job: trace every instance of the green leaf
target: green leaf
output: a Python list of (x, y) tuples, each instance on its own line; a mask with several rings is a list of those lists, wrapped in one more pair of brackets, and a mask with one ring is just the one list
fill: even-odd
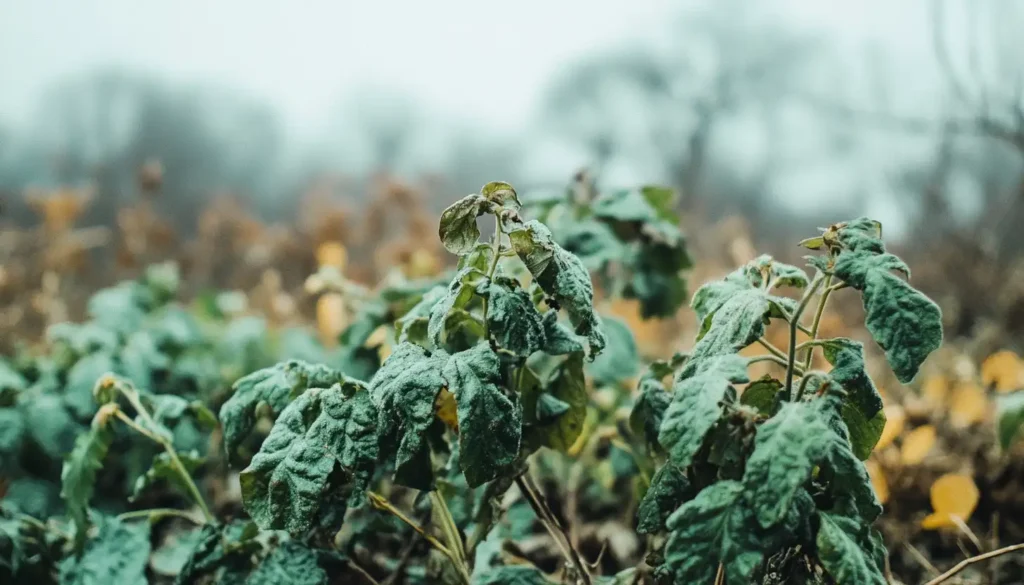
[(68, 585), (104, 585), (108, 584), (129, 585), (147, 585), (146, 569), (151, 549), (148, 523), (142, 522), (125, 524), (113, 518), (105, 518), (101, 517), (98, 522), (98, 534), (88, 542), (80, 556), (67, 557), (60, 565), (60, 583)]
[(676, 191), (668, 187), (655, 185), (648, 185), (640, 188), (640, 192), (647, 202), (656, 213), (659, 219), (673, 223), (678, 224), (679, 218), (675, 210), (678, 197)]
[(622, 260), (629, 252), (626, 246), (619, 240), (609, 226), (594, 220), (584, 220), (580, 221), (566, 221), (564, 226), (559, 226), (557, 230), (559, 243), (567, 250), (577, 256), (589, 271), (598, 271), (604, 269), (609, 263)]
[(487, 200), (503, 208), (517, 211), (522, 205), (515, 190), (508, 182), (496, 181), (487, 183), (481, 190), (480, 194)]
[(541, 316), (527, 292), (521, 289), (513, 289), (497, 282), (493, 282), (486, 288), (489, 299), (487, 319), (490, 334), (494, 336), (501, 347), (523, 357), (527, 357), (546, 346), (545, 331)]
[(636, 436), (644, 438), (648, 447), (659, 447), (658, 437), (665, 413), (672, 400), (672, 396), (660, 381), (645, 378), (639, 385), (640, 393), (630, 414), (629, 423), (631, 432)]
[(559, 322), (557, 311), (550, 310), (543, 314), (542, 322), (545, 336), (545, 344), (542, 350), (551, 355), (565, 355), (584, 351), (584, 347), (575, 334)]
[(525, 565), (511, 565), (487, 568), (474, 573), (470, 585), (553, 585), (554, 583), (546, 578), (539, 570), (534, 567)]
[(461, 255), (472, 251), (480, 236), (480, 232), (475, 219), (489, 209), (487, 198), (477, 194), (470, 194), (452, 204), (442, 213), (438, 233), (444, 247), (453, 254)]
[[(582, 431), (587, 413), (588, 397), (583, 369), (584, 358), (582, 352), (571, 354), (565, 358), (543, 383), (527, 368), (522, 387), (518, 388), (522, 397), (523, 419), (528, 426), (526, 442), (536, 448), (544, 446), (566, 453), (574, 444)], [(568, 409), (555, 419), (545, 422), (537, 418), (538, 405), (541, 395), (546, 394), (568, 405)]]
[(869, 458), (883, 431), (886, 423), (885, 410), (880, 410), (870, 419), (865, 419), (862, 411), (850, 401), (842, 405), (842, 418), (848, 430), (851, 448), (859, 460), (864, 461)]
[(246, 585), (327, 585), (330, 581), (328, 574), (319, 564), (316, 552), (296, 541), (292, 540), (281, 544), (274, 549), (250, 575), (246, 581)]
[(521, 407), (509, 399), (498, 387), (502, 380), (499, 358), (486, 343), (481, 343), (469, 350), (453, 354), (444, 367), (443, 375), (458, 405), (460, 464), (470, 488), (474, 488), (497, 477), (514, 462), (519, 452), (522, 429), (522, 414)]
[(637, 531), (641, 534), (651, 534), (664, 530), (666, 521), (671, 514), (691, 496), (693, 489), (690, 482), (679, 468), (671, 462), (667, 462), (655, 474), (647, 491), (639, 505), (637, 514), (638, 518), (638, 526)]
[(747, 584), (763, 561), (766, 543), (760, 534), (754, 514), (745, 501), (743, 484), (733, 481), (720, 481), (701, 491), (696, 498), (682, 505), (667, 521), (670, 535), (665, 548), (665, 564), (674, 577), (672, 582), (679, 585), (715, 582), (718, 563), (724, 564), (727, 583)]
[(754, 451), (748, 460), (743, 480), (744, 488), (750, 492), (757, 518), (763, 528), (773, 527), (785, 518), (798, 492), (810, 478), (813, 468), (824, 456), (824, 445), (826, 436), (832, 434), (813, 404), (803, 402), (784, 404), (779, 412), (758, 429)]
[(887, 581), (879, 567), (865, 552), (866, 544), (870, 539), (868, 527), (860, 525), (852, 519), (827, 513), (819, 513), (820, 523), (816, 541), (819, 559), (822, 565), (838, 585), (885, 585)]
[(420, 344), (425, 344), (429, 336), (429, 323), (434, 307), (445, 298), (446, 289), (442, 286), (437, 286), (426, 292), (419, 302), (394, 322), (396, 336), (399, 342), (411, 341)]
[(22, 404), (27, 429), (30, 437), (46, 455), (54, 459), (62, 459), (71, 451), (80, 432), (84, 431), (84, 426), (79, 424), (72, 416), (59, 397), (51, 394), (42, 394), (26, 404)]
[(293, 360), (259, 370), (240, 379), (233, 386), (233, 394), (221, 408), (219, 417), (223, 425), (225, 448), (230, 457), (242, 442), (252, 431), (256, 422), (256, 409), (262, 403), (267, 404), (275, 414), (281, 413), (288, 404), (310, 388), (327, 388), (336, 383), (359, 386), (360, 382), (326, 366)]
[(4, 360), (0, 358), (0, 395), (4, 395), (8, 393), (19, 393), (23, 391), (27, 388), (28, 384), (25, 378)]
[(469, 265), (457, 272), (450, 283), (444, 296), (434, 304), (430, 314), (428, 329), (428, 336), (437, 348), (445, 348), (453, 329), (454, 321), (450, 320), (453, 313), (458, 310), (467, 308), (474, 296), (476, 287), (486, 280), (486, 274)]
[[(344, 487), (352, 490), (349, 505), (359, 505), (367, 488), (377, 461), (377, 447), (375, 431), (376, 413), (368, 391), (336, 385), (327, 389), (311, 389), (285, 408), (259, 452), (240, 476), (243, 504), (255, 522), (263, 529), (284, 529), (295, 535), (308, 530), (319, 517), (324, 493), (340, 491)], [(343, 474), (333, 473), (339, 467)]]
[(0, 408), (0, 470), (5, 476), (18, 469), (19, 465), (18, 461), (25, 438), (27, 434), (22, 414), (15, 408)]
[(808, 286), (809, 282), (806, 272), (801, 268), (774, 260), (770, 255), (761, 255), (746, 265), (748, 278), (753, 285), (757, 287), (764, 286), (767, 282), (771, 281), (775, 287), (790, 287), (802, 289)]
[(586, 268), (578, 258), (555, 243), (548, 228), (534, 220), (514, 228), (508, 233), (514, 249), (544, 291), (566, 310), (575, 328), (576, 333), (588, 339), (592, 356), (601, 352), (606, 344), (600, 321), (593, 309), (593, 286)]
[(745, 358), (733, 354), (706, 359), (690, 377), (681, 377), (674, 383), (672, 401), (665, 412), (658, 439), (661, 446), (666, 449), (672, 461), (681, 468), (687, 468), (702, 444), (706, 435), (722, 415), (721, 402), (735, 400), (735, 390), (732, 385), (747, 382), (747, 362)]
[(774, 414), (779, 405), (779, 394), (783, 387), (783, 383), (767, 374), (761, 378), (750, 383), (744, 390), (740, 397), (740, 404), (753, 408), (762, 416), (769, 417)]
[(571, 406), (567, 403), (545, 392), (541, 392), (538, 397), (536, 407), (536, 420), (541, 424), (547, 424), (553, 421), (570, 410)]
[(447, 361), (447, 354), (440, 351), (430, 354), (424, 349), (408, 342), (397, 345), (370, 382), (370, 394), (378, 410), (377, 429), (382, 458), (396, 457), (396, 469), (395, 480), (403, 485), (426, 491), (432, 489), (433, 479), (429, 474), (424, 476), (423, 466), (430, 460), (430, 452), (425, 434), (435, 419), (435, 402), (439, 393), (447, 384), (441, 373)]
[(834, 367), (828, 375), (847, 392), (848, 398), (861, 413), (865, 419), (871, 419), (881, 410), (883, 406), (881, 397), (866, 370), (863, 345), (859, 342), (844, 338), (826, 340), (822, 345), (825, 358)]
[(64, 463), (61, 475), (61, 496), (67, 507), (67, 512), (73, 523), (76, 549), (80, 550), (85, 543), (86, 533), (89, 526), (89, 502), (93, 495), (98, 471), (103, 467), (103, 463), (115, 435), (108, 422), (114, 411), (110, 408), (105, 407), (94, 418), (88, 432), (81, 435), (76, 439), (74, 447)]
[(199, 545), (203, 538), (203, 530), (198, 527), (189, 531), (183, 532), (175, 532), (167, 536), (153, 553), (150, 560), (150, 566), (157, 575), (168, 577), (175, 577), (181, 573), (195, 548)]
[(196, 544), (175, 581), (175, 585), (190, 585), (201, 582), (202, 577), (220, 571), (220, 579), (214, 582), (222, 583), (227, 582), (229, 578), (236, 578), (235, 583), (242, 583), (251, 568), (250, 557), (262, 546), (254, 540), (260, 530), (254, 523), (235, 522), (229, 525), (206, 524), (202, 526)]
[[(170, 483), (182, 494), (190, 497), (189, 487), (180, 476), (169, 454), (165, 452), (157, 454), (148, 470), (137, 478), (129, 501), (135, 501), (143, 492), (159, 482), (166, 481)], [(205, 460), (195, 451), (187, 453), (180, 453), (179, 458), (188, 473), (193, 474), (202, 464)]]
[(941, 311), (936, 304), (892, 272), (900, 272), (909, 278), (910, 271), (904, 262), (894, 255), (886, 253), (874, 222), (862, 217), (839, 230), (839, 240), (845, 246), (835, 260), (834, 273), (848, 285), (862, 292), (867, 328), (877, 343), (885, 350), (887, 359), (900, 381), (906, 383), (911, 381), (928, 355), (940, 346), (943, 338)]
[(608, 341), (606, 348), (588, 367), (589, 374), (596, 383), (603, 385), (614, 385), (634, 378), (640, 368), (640, 361), (639, 352), (632, 332), (626, 324), (615, 318), (603, 317), (602, 321)]
[(1016, 392), (1006, 395), (998, 396), (996, 400), (997, 412), (997, 432), (1000, 445), (1003, 450), (1008, 450), (1019, 436), (1021, 430), (1024, 425), (1024, 392)]

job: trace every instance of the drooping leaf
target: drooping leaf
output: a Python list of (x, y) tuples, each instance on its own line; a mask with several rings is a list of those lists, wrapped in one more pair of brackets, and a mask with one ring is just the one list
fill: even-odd
[(724, 564), (727, 583), (749, 583), (752, 575), (763, 562), (766, 542), (762, 539), (754, 513), (743, 496), (744, 487), (741, 483), (726, 480), (718, 482), (704, 489), (692, 500), (684, 504), (668, 518), (667, 525), (670, 534), (665, 549), (665, 564), (673, 577), (672, 584), (714, 583), (719, 562)]
[(262, 546), (254, 540), (259, 531), (257, 525), (251, 522), (245, 523), (237, 521), (226, 526), (212, 523), (206, 524), (200, 528), (196, 543), (175, 581), (175, 585), (189, 585), (199, 582), (205, 576), (220, 573), (218, 583), (243, 583), (251, 567), (251, 555)]
[(885, 425), (882, 399), (874, 384), (866, 372), (863, 345), (856, 341), (844, 338), (836, 338), (825, 341), (822, 347), (826, 359), (833, 367), (828, 376), (845, 390), (848, 396), (843, 401), (842, 415), (849, 431), (853, 450), (860, 459), (867, 459), (881, 435)]
[(779, 405), (779, 393), (783, 387), (782, 383), (769, 375), (765, 375), (761, 378), (750, 383), (744, 390), (740, 397), (740, 404), (754, 408), (761, 416), (770, 417), (775, 413)]
[(692, 485), (681, 470), (671, 462), (667, 462), (654, 475), (646, 493), (639, 506), (637, 514), (638, 520), (637, 531), (641, 534), (651, 534), (664, 530), (666, 520), (688, 497), (692, 496)]
[[(350, 505), (359, 505), (377, 463), (376, 421), (377, 415), (368, 391), (360, 388), (352, 389), (337, 385), (326, 389), (312, 389), (299, 397), (285, 408), (259, 452), (240, 476), (243, 503), (253, 520), (265, 529), (284, 529), (295, 535), (308, 530), (319, 517), (323, 494), (327, 491), (339, 492), (343, 487), (351, 490)], [(334, 474), (339, 467), (343, 474)]]
[[(182, 479), (169, 454), (165, 452), (157, 454), (148, 470), (137, 478), (129, 500), (134, 501), (145, 491), (159, 482), (165, 481), (171, 483), (181, 495), (190, 496), (189, 489)], [(196, 450), (188, 453), (180, 453), (179, 458), (188, 473), (191, 474), (197, 470), (204, 460)]]
[(482, 187), (480, 193), (483, 198), (504, 209), (515, 211), (519, 210), (522, 205), (515, 190), (509, 183), (502, 181), (492, 181)]
[(429, 324), (434, 307), (445, 298), (446, 289), (442, 286), (438, 286), (427, 291), (419, 301), (395, 322), (395, 333), (399, 342), (411, 341), (418, 344), (425, 344), (429, 336)]
[[(543, 382), (537, 379), (535, 374), (527, 370), (528, 375), (524, 377), (524, 386), (519, 388), (524, 414), (523, 419), (529, 426), (525, 440), (536, 448), (544, 446), (566, 453), (578, 439), (583, 429), (587, 411), (588, 397), (583, 369), (584, 358), (581, 351), (569, 355), (551, 373), (547, 380)], [(543, 393), (569, 406), (565, 412), (553, 419), (546, 421), (539, 420), (537, 416), (539, 399)]]
[(447, 384), (441, 373), (448, 356), (442, 352), (429, 353), (424, 349), (408, 342), (397, 345), (370, 383), (370, 395), (378, 411), (377, 429), (382, 458), (396, 457), (396, 481), (404, 485), (423, 490), (432, 489), (433, 477), (423, 474), (424, 463), (429, 462), (430, 453), (425, 434), (435, 419), (435, 402), (439, 393)]
[(852, 451), (862, 461), (868, 459), (882, 435), (886, 426), (885, 409), (880, 410), (870, 419), (865, 419), (862, 410), (850, 402), (845, 402), (841, 408), (842, 418), (848, 430)]
[(639, 352), (632, 332), (626, 324), (617, 319), (603, 316), (602, 321), (608, 342), (605, 350), (589, 365), (588, 370), (593, 380), (599, 384), (611, 385), (635, 378), (640, 366)]
[(546, 346), (545, 328), (540, 314), (526, 291), (518, 288), (514, 289), (496, 282), (488, 286), (488, 303), (487, 322), (490, 334), (495, 337), (501, 347), (523, 357), (527, 357)]
[(640, 393), (630, 414), (629, 422), (631, 431), (635, 436), (644, 438), (648, 447), (659, 447), (658, 438), (664, 416), (672, 400), (672, 394), (667, 391), (661, 382), (650, 379), (645, 379), (640, 384)]
[(806, 272), (798, 267), (777, 261), (768, 255), (762, 255), (748, 263), (745, 267), (748, 278), (753, 286), (760, 287), (771, 281), (774, 287), (782, 287), (805, 288), (809, 283)]
[(560, 323), (558, 321), (557, 311), (549, 310), (543, 316), (543, 325), (545, 336), (545, 344), (542, 350), (551, 355), (565, 355), (584, 351), (583, 345), (573, 332)]
[(721, 402), (735, 400), (735, 390), (732, 385), (747, 382), (747, 360), (737, 355), (733, 354), (705, 359), (692, 376), (676, 379), (672, 394), (672, 401), (665, 412), (658, 438), (660, 445), (666, 449), (672, 461), (681, 468), (688, 467), (702, 444), (705, 436), (722, 415)]
[(850, 222), (839, 230), (838, 238), (844, 247), (835, 261), (834, 272), (837, 277), (862, 293), (866, 317), (866, 326), (874, 339), (885, 350), (887, 359), (900, 381), (904, 383), (910, 382), (927, 356), (940, 346), (943, 338), (941, 312), (936, 304), (892, 272), (900, 272), (909, 277), (910, 271), (904, 262), (886, 251), (874, 222), (865, 218)]
[(319, 560), (316, 552), (294, 540), (290, 540), (279, 545), (271, 552), (249, 576), (245, 581), (245, 585), (282, 585), (286, 583), (290, 585), (327, 585), (330, 581), (328, 574), (319, 564)]
[(522, 408), (506, 396), (498, 386), (501, 382), (500, 360), (487, 343), (480, 343), (469, 350), (453, 354), (444, 367), (443, 375), (458, 405), (460, 464), (470, 488), (474, 488), (496, 478), (514, 462), (519, 452), (522, 428)]
[(256, 409), (262, 403), (267, 404), (275, 414), (281, 413), (288, 404), (310, 388), (327, 388), (336, 383), (359, 385), (358, 381), (326, 366), (291, 360), (252, 373), (234, 382), (232, 395), (221, 408), (219, 417), (224, 427), (224, 442), (227, 453), (231, 456), (244, 439), (251, 433), (256, 421)]
[(452, 204), (442, 213), (439, 226), (439, 236), (444, 246), (449, 252), (459, 255), (470, 252), (478, 241), (480, 233), (476, 223), (476, 218), (486, 212), (489, 206), (487, 199), (478, 194), (470, 194)]
[(151, 549), (148, 524), (144, 522), (125, 524), (114, 518), (101, 517), (98, 521), (98, 534), (88, 541), (80, 556), (67, 557), (60, 565), (60, 583), (70, 585), (99, 585), (104, 584), (147, 585), (146, 569)]
[(587, 337), (592, 357), (601, 352), (606, 344), (600, 320), (593, 309), (593, 287), (587, 270), (579, 259), (556, 243), (547, 227), (535, 220), (516, 227), (509, 232), (510, 241), (517, 254), (546, 293), (557, 301), (568, 313), (577, 334)]
[(819, 514), (820, 524), (816, 541), (819, 559), (828, 573), (838, 585), (885, 585), (887, 582), (879, 566), (865, 551), (865, 545), (870, 538), (868, 526), (860, 524), (853, 519), (823, 512)]
[(465, 309), (473, 298), (476, 287), (486, 279), (485, 274), (474, 267), (468, 266), (457, 272), (448, 286), (447, 293), (433, 305), (430, 315), (427, 332), (430, 339), (437, 348), (444, 348), (452, 331), (452, 322), (448, 320), (456, 311)]
[(86, 533), (89, 526), (89, 503), (93, 495), (98, 471), (103, 467), (103, 463), (115, 435), (110, 427), (110, 422), (117, 405), (107, 405), (102, 408), (93, 419), (90, 429), (76, 439), (74, 447), (64, 463), (61, 475), (61, 497), (65, 501), (68, 513), (73, 523), (76, 549), (80, 550), (85, 543)]

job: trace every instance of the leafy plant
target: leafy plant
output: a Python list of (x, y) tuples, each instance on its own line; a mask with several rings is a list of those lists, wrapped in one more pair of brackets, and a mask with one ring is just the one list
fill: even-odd
[[(879, 223), (863, 218), (833, 225), (802, 245), (824, 254), (807, 258), (816, 275), (764, 256), (697, 291), (691, 303), (701, 324), (695, 347), (678, 367), (670, 393), (660, 380), (673, 370), (660, 365), (641, 382), (641, 392), (631, 423), (665, 459), (639, 508), (639, 531), (667, 535), (658, 572), (671, 583), (713, 583), (719, 574), (729, 583), (762, 582), (770, 567), (792, 579), (813, 582), (823, 574), (839, 585), (886, 582), (883, 573), (885, 549), (871, 525), (882, 511), (862, 462), (880, 438), (885, 421), (881, 398), (865, 369), (863, 345), (849, 338), (818, 339), (819, 326), (829, 296), (850, 287), (862, 293), (867, 328), (901, 381), (913, 379), (925, 358), (943, 341), (939, 307), (892, 272), (910, 275), (905, 263), (885, 251)], [(787, 322), (790, 346), (778, 349), (764, 338), (766, 325), (775, 319)], [(772, 361), (784, 370), (783, 378), (748, 379), (749, 364)], [(832, 368), (826, 372), (811, 370), (813, 352), (819, 347)], [(768, 353), (752, 358), (741, 357), (738, 352), (757, 343)], [(802, 291), (799, 301), (776, 293), (784, 289)], [(804, 325), (803, 314), (816, 303), (809, 325)], [(796, 343), (801, 330), (810, 340)]]

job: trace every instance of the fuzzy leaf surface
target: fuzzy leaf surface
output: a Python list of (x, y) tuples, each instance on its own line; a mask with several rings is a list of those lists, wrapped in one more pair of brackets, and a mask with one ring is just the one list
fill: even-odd
[(546, 346), (545, 327), (541, 316), (527, 292), (521, 289), (513, 289), (498, 283), (493, 283), (487, 287), (489, 298), (487, 321), (490, 334), (496, 338), (500, 346), (522, 357), (527, 357)]
[(98, 522), (98, 534), (88, 541), (80, 556), (70, 556), (60, 564), (60, 583), (70, 585), (105, 585), (109, 584), (128, 585), (147, 585), (146, 571), (151, 547), (150, 543), (149, 526), (147, 522), (123, 523), (113, 518), (101, 518)]
[(680, 469), (671, 462), (666, 462), (655, 474), (647, 491), (638, 508), (638, 526), (637, 531), (641, 534), (651, 534), (664, 530), (666, 521), (669, 517), (691, 494), (692, 486)]
[(450, 252), (457, 255), (461, 255), (472, 251), (480, 236), (480, 232), (475, 219), (488, 209), (488, 200), (478, 194), (470, 194), (449, 206), (441, 215), (438, 233), (444, 247)]
[(823, 566), (838, 585), (886, 585), (886, 580), (879, 566), (866, 553), (864, 544), (868, 537), (868, 528), (849, 518), (826, 513), (819, 514), (820, 524), (816, 540), (819, 558)]

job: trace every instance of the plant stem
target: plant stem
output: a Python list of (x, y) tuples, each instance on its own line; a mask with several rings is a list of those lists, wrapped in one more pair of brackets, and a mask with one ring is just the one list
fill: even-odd
[[(748, 360), (748, 365), (761, 362), (770, 362), (775, 363), (785, 368), (789, 366), (788, 356), (779, 357), (774, 355), (759, 355), (753, 357)], [(801, 374), (804, 372), (799, 365), (795, 365), (796, 371)]]
[(439, 524), (443, 534), (448, 542), (448, 547), (459, 560), (459, 571), (465, 573), (466, 578), (469, 579), (467, 568), (469, 564), (462, 540), (461, 536), (443, 496), (438, 491), (431, 491), (429, 494), (433, 510), (440, 518)]
[(204, 522), (198, 520), (183, 510), (168, 508), (160, 508), (156, 509), (152, 509), (133, 511), (123, 513), (117, 516), (117, 519), (122, 521), (131, 519), (142, 518), (147, 518), (152, 521), (167, 517), (178, 517), (186, 519), (195, 524), (202, 525)]
[(758, 338), (757, 342), (770, 352), (773, 355), (781, 359), (788, 359), (787, 354), (763, 337)]
[[(501, 245), (502, 223), (500, 215), (495, 215), (495, 230), (492, 242), (492, 253), (493, 257), (488, 269), (487, 276), (489, 282), (496, 271), (501, 254)], [(488, 323), (487, 319), (488, 309), (488, 297), (483, 295), (482, 302), (484, 340), (488, 339)]]
[(534, 490), (531, 479), (524, 473), (516, 478), (515, 482), (521, 492), (556, 543), (576, 570), (579, 578), (586, 585), (591, 585), (592, 581), (589, 571), (578, 552), (573, 548), (568, 534), (558, 521), (542, 496)]
[[(115, 415), (124, 423), (137, 432), (159, 444), (169, 456), (173, 466), (187, 488), (190, 495), (203, 514), (206, 523), (215, 523), (215, 518), (209, 509), (201, 493), (187, 469), (181, 461), (171, 441), (137, 424), (119, 409)], [(156, 424), (139, 400), (136, 391), (128, 392), (122, 389), (123, 393), (136, 409), (140, 417), (155, 429)]]
[(810, 341), (800, 345), (812, 344), (807, 346), (806, 353), (804, 357), (804, 369), (806, 370), (810, 367), (813, 360), (814, 348), (813, 344), (816, 340), (824, 310), (828, 299), (833, 289), (830, 287), (833, 276), (829, 274), (824, 277), (823, 285), (824, 289), (819, 300), (814, 316), (810, 330)]
[(972, 564), (980, 562), (1014, 552), (1020, 550), (1024, 550), (1024, 543), (1021, 543), (1005, 547), (969, 558), (962, 561), (949, 570), (924, 584), (925, 585), (937, 585), (948, 580)]
[(435, 537), (431, 535), (417, 523), (409, 518), (402, 512), (381, 495), (371, 491), (367, 491), (367, 495), (372, 506), (378, 510), (385, 511), (391, 514), (407, 525), (421, 536), (433, 547), (448, 558), (455, 566), (459, 570), (460, 576), (467, 585), (471, 582), (464, 566), (452, 551)]
[(790, 334), (788, 352), (788, 357), (785, 389), (787, 401), (791, 401), (793, 397), (793, 380), (796, 368), (795, 360), (796, 358), (797, 333), (799, 326), (799, 320), (815, 293), (822, 283), (822, 278), (816, 277), (808, 288), (791, 318), (790, 323)]

